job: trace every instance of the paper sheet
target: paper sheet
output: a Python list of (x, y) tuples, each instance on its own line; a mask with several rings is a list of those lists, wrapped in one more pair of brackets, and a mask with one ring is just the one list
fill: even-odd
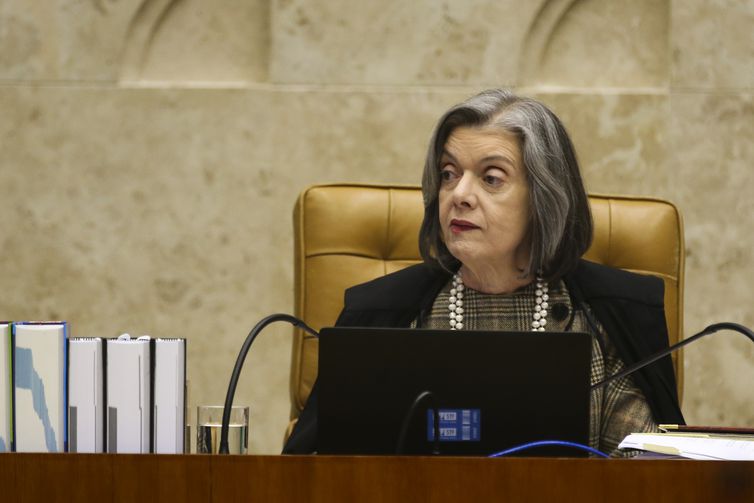
[(706, 436), (702, 435), (634, 433), (627, 436), (620, 444), (618, 448), (630, 448), (662, 453), (679, 455), (688, 458), (702, 460), (754, 460), (754, 438), (750, 439), (739, 437)]

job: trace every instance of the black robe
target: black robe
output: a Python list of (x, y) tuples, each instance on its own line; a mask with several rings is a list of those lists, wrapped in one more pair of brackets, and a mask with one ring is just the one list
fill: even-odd
[[(564, 278), (575, 310), (586, 302), (604, 328), (624, 363), (628, 366), (668, 346), (668, 340), (664, 309), (664, 284), (660, 278), (636, 274), (582, 260), (574, 271)], [(348, 289), (345, 295), (345, 306), (335, 326), (366, 327), (407, 327), (416, 319), (422, 320), (430, 310), (437, 295), (451, 277), (447, 272), (422, 263)], [(676, 382), (671, 360), (668, 356), (633, 374), (634, 381), (643, 393), (657, 423), (685, 424), (678, 401)], [(315, 383), (309, 398), (290, 437), (283, 450), (284, 454), (311, 453), (317, 451), (317, 384)]]

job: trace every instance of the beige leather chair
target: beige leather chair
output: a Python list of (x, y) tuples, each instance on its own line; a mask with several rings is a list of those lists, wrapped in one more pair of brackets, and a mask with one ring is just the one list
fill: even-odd
[[(419, 187), (351, 184), (311, 186), (300, 195), (294, 210), (295, 282), (295, 314), (316, 330), (334, 323), (343, 306), (344, 289), (419, 262), (418, 232), (423, 216), (422, 196)], [(592, 261), (640, 273), (656, 275), (664, 280), (666, 317), (671, 344), (682, 339), (683, 319), (684, 238), (680, 213), (671, 203), (652, 198), (590, 195), (595, 230), (593, 244), (584, 257)], [(291, 413), (292, 425), (305, 404), (317, 374), (318, 340), (296, 330), (293, 348), (290, 388), (292, 405)], [(680, 398), (682, 390), (682, 355), (676, 352), (673, 358)]]

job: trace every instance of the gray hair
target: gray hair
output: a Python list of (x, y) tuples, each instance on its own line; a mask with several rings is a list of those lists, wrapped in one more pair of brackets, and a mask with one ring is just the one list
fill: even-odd
[(452, 271), (459, 266), (458, 260), (450, 254), (442, 239), (439, 218), (440, 161), (447, 139), (457, 127), (494, 127), (513, 135), (519, 140), (529, 190), (530, 210), (529, 235), (531, 243), (530, 261), (523, 275), (541, 274), (547, 280), (557, 279), (573, 270), (591, 243), (593, 228), (592, 218), (573, 145), (562, 123), (552, 111), (536, 100), (518, 96), (507, 90), (496, 89), (485, 91), (451, 108), (440, 118), (430, 141), (422, 179), (422, 188), (425, 210), (419, 237), (420, 252), (425, 262)]

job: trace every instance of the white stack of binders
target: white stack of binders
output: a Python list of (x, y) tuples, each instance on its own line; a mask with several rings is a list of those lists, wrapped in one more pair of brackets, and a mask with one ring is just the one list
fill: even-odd
[(125, 333), (116, 339), (88, 338), (67, 338), (67, 322), (0, 322), (0, 452), (63, 452), (184, 453), (186, 448), (186, 339), (151, 339), (148, 335), (133, 339)]

